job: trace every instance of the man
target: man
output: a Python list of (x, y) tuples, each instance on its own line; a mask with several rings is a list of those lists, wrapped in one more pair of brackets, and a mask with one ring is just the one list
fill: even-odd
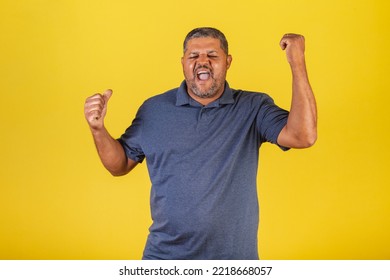
[(152, 184), (151, 199), (151, 212), (153, 221), (142, 259), (258, 259), (257, 236), (259, 215), (256, 183), (259, 149), (263, 142), (271, 142), (286, 150), (290, 148), (307, 148), (316, 142), (316, 104), (307, 76), (304, 53), (304, 36), (293, 34), (285, 34), (280, 42), (281, 48), (286, 51), (287, 59), (291, 67), (293, 80), (291, 109), (289, 113), (275, 105), (269, 95), (231, 89), (225, 79), (232, 60), (225, 37), (219, 30), (212, 28), (197, 28), (190, 32), (185, 39), (182, 63), (185, 79), (180, 87), (148, 99), (140, 108), (132, 124), (118, 140), (111, 137), (104, 125), (108, 101), (112, 94), (111, 90), (88, 97), (85, 106), (85, 115), (91, 130), (102, 163), (114, 176), (125, 175), (146, 158)]

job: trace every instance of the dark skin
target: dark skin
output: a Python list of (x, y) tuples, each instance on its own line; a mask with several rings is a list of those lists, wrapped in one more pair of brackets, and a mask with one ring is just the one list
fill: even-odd
[[(286, 52), (286, 56), (292, 72), (292, 99), (289, 117), (286, 125), (280, 133), (277, 140), (279, 145), (292, 148), (306, 148), (312, 146), (317, 138), (317, 112), (315, 99), (308, 78), (305, 60), (305, 40), (303, 36), (295, 34), (285, 34), (280, 42), (280, 47)], [(232, 56), (227, 54), (222, 50), (219, 40), (209, 37), (192, 39), (187, 43), (187, 47), (181, 61), (189, 95), (202, 105), (206, 105), (216, 100), (223, 94), (226, 75), (232, 61)], [(85, 116), (91, 130), (98, 153), (103, 164), (112, 175), (119, 176), (129, 173), (138, 163), (126, 157), (124, 150), (120, 143), (111, 136), (104, 125), (108, 102), (112, 95), (112, 90), (107, 90), (102, 94), (96, 94), (86, 99), (84, 110)]]
[(188, 41), (186, 50), (181, 60), (183, 71), (186, 81), (189, 95), (204, 106), (216, 100), (223, 94), (226, 75), (232, 61), (232, 56), (225, 53), (220, 46), (219, 40), (214, 38), (207, 37), (203, 38), (198, 38)]

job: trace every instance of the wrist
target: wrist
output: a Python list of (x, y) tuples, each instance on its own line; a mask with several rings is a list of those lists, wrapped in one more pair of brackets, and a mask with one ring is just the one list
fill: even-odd
[(293, 61), (290, 62), (290, 66), (293, 73), (294, 74), (305, 73), (307, 72), (305, 60), (304, 58), (299, 60)]
[(104, 126), (105, 125), (100, 125), (102, 126), (90, 126), (90, 129), (93, 136), (99, 136), (105, 134), (107, 132)]

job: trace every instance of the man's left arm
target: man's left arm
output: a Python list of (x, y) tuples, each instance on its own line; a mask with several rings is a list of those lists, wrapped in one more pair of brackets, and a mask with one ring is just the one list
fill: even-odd
[(292, 71), (292, 99), (290, 111), (286, 125), (281, 131), (276, 142), (281, 146), (292, 148), (306, 148), (312, 146), (315, 142), (317, 138), (317, 111), (315, 98), (311, 87), (308, 78), (305, 60), (305, 40), (303, 36), (295, 34), (285, 34), (280, 42), (281, 48), (286, 51), (286, 55)]

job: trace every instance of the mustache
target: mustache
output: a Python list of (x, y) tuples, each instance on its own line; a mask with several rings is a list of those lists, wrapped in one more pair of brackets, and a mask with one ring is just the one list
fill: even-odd
[(194, 71), (194, 75), (198, 70), (202, 69), (206, 69), (210, 71), (209, 72), (211, 73), (212, 76), (213, 72), (212, 69), (207, 65), (200, 65), (196, 67), (195, 66), (193, 73)]

